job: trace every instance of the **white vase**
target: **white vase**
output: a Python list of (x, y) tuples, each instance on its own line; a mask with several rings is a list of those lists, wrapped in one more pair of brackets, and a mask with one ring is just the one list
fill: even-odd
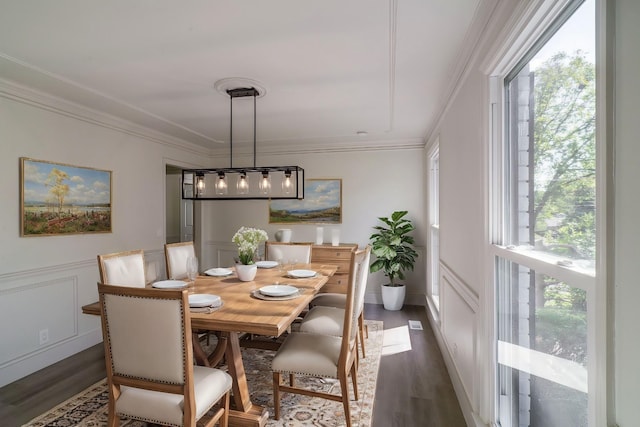
[(383, 285), (381, 286), (383, 305), (386, 310), (393, 311), (397, 311), (401, 309), (403, 305), (405, 297), (406, 289), (405, 285), (403, 283), (402, 285), (396, 286)]
[(248, 265), (240, 264), (236, 264), (235, 268), (237, 276), (241, 281), (251, 281), (255, 278), (257, 271), (257, 265), (255, 264)]

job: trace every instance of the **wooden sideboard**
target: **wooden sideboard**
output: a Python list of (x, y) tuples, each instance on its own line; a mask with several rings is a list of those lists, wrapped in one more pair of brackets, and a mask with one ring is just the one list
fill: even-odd
[(357, 250), (358, 244), (343, 243), (338, 246), (332, 246), (331, 244), (315, 245), (312, 246), (311, 263), (332, 264), (338, 267), (335, 274), (331, 276), (320, 292), (322, 293), (327, 292), (342, 293), (346, 294), (346, 287), (349, 282), (350, 258), (351, 252)]

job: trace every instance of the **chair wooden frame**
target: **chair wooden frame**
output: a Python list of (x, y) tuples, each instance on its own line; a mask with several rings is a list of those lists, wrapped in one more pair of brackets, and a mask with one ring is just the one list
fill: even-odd
[[(170, 253), (171, 249), (183, 247), (190, 246), (194, 249), (193, 256), (195, 256), (195, 250), (193, 241), (189, 241), (185, 242), (181, 242), (168, 244), (164, 244), (165, 261), (167, 277), (169, 279), (182, 279), (187, 277), (186, 272), (186, 259), (185, 262), (185, 275), (178, 274), (173, 270), (171, 266), (172, 264), (170, 260), (171, 256)], [(177, 275), (179, 277), (173, 277)]]
[[(97, 259), (100, 277), (100, 282), (104, 284), (123, 285), (132, 286), (143, 287), (147, 284), (146, 273), (146, 266), (144, 258), (144, 250), (129, 250), (131, 251), (126, 251), (104, 254), (97, 255)], [(140, 255), (142, 259), (142, 268), (144, 279), (144, 284), (139, 284), (133, 285), (126, 283), (116, 283), (107, 276), (107, 269), (106, 265), (111, 259), (132, 256), (134, 255)]]
[[(319, 293), (310, 304), (312, 311), (315, 306), (324, 306), (344, 309), (346, 301), (346, 294), (330, 293)], [(365, 344), (365, 338), (368, 338), (368, 328), (364, 321), (364, 298), (362, 297), (358, 307), (354, 308), (359, 312), (358, 319), (357, 318), (358, 324), (359, 340), (363, 359), (366, 357)], [(363, 282), (358, 286), (364, 286), (366, 289), (366, 284), (368, 276), (368, 265), (367, 270), (363, 272), (362, 271), (357, 279)], [(364, 262), (368, 264), (370, 257), (371, 246), (367, 245), (370, 254), (366, 256)]]
[[(108, 414), (108, 427), (115, 427), (119, 426), (120, 418), (116, 411), (116, 402), (120, 398), (122, 386), (183, 396), (182, 407), (183, 415), (182, 426), (196, 427), (196, 398), (194, 388), (194, 374), (191, 325), (187, 290), (161, 290), (145, 288), (137, 288), (98, 284), (98, 289), (102, 314), (102, 325), (105, 349), (105, 357), (109, 395)], [(110, 329), (109, 306), (107, 299), (109, 295), (133, 299), (147, 299), (176, 301), (181, 311), (181, 335), (183, 356), (182, 361), (183, 365), (178, 372), (182, 372), (182, 381), (172, 381), (161, 378), (143, 378), (133, 375), (125, 367), (122, 373), (117, 373), (114, 363), (112, 349), (112, 337)], [(229, 376), (229, 383), (219, 400), (210, 402), (212, 406), (219, 402), (219, 407), (204, 425), (208, 427), (212, 426), (219, 421), (221, 427), (227, 427), (228, 421), (231, 381)], [(143, 418), (136, 418), (135, 414), (127, 414), (129, 417), (146, 421), (151, 421)], [(127, 362), (121, 362), (119, 366), (124, 366)], [(214, 369), (210, 368), (197, 367), (197, 369)]]
[[(356, 320), (356, 314), (353, 309), (357, 290), (356, 269), (362, 267), (366, 253), (366, 249), (351, 253), (351, 269), (350, 274), (351, 280), (348, 287), (344, 315), (344, 326), (342, 337), (328, 336), (299, 333), (293, 333), (289, 335), (274, 358), (274, 365), (282, 350), (287, 348), (287, 340), (294, 340), (304, 337), (313, 336), (314, 340), (320, 341), (324, 339), (340, 339), (340, 349), (336, 372), (341, 388), (340, 395), (325, 393), (297, 387), (295, 383), (295, 375), (315, 376), (317, 374), (288, 371), (284, 369), (273, 371), (274, 409), (276, 419), (280, 419), (280, 392), (286, 392), (305, 395), (313, 397), (318, 397), (343, 403), (347, 427), (351, 427), (351, 418), (349, 404), (348, 377), (351, 376), (355, 399), (359, 400), (357, 381), (357, 334), (353, 327)], [(282, 373), (289, 374), (289, 385), (282, 383)]]

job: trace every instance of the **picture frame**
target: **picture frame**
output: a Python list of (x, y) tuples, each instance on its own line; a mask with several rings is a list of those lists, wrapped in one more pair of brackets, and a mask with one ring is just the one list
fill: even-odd
[(269, 205), (269, 223), (280, 224), (306, 223), (311, 224), (338, 224), (342, 223), (342, 179), (336, 178), (328, 179), (309, 179), (305, 180), (304, 199), (300, 200), (270, 200)]
[(100, 233), (112, 233), (112, 172), (110, 171), (20, 157), (20, 235), (24, 237)]

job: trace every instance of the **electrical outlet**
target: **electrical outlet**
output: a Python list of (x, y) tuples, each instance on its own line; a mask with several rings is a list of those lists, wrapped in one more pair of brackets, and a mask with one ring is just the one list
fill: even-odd
[(48, 329), (44, 329), (39, 331), (39, 344), (42, 345), (46, 344), (49, 340), (49, 331)]

